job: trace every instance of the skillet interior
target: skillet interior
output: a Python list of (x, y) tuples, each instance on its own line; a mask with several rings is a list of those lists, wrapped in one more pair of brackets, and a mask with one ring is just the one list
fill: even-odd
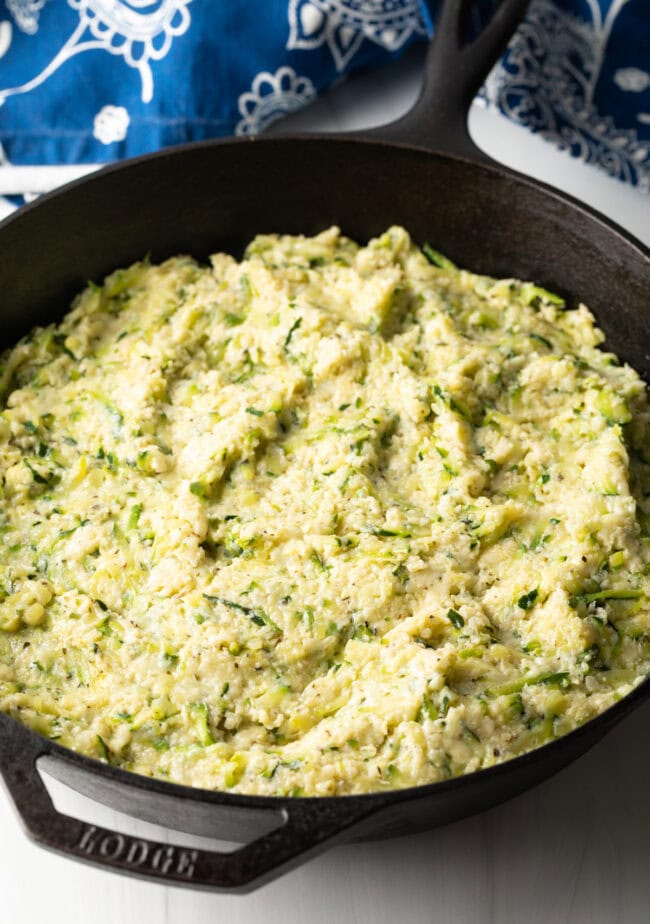
[[(219, 249), (238, 253), (257, 232), (314, 233), (335, 222), (350, 236), (363, 241), (395, 223), (404, 225), (418, 242), (427, 241), (460, 264), (477, 272), (530, 279), (566, 297), (570, 306), (584, 300), (592, 309), (607, 336), (607, 345), (648, 379), (650, 372), (649, 258), (646, 250), (590, 211), (537, 184), (501, 169), (483, 166), (455, 157), (376, 142), (317, 138), (206, 143), (173, 150), (115, 167), (52, 195), (6, 221), (0, 231), (0, 290), (2, 294), (2, 338), (5, 346), (34, 325), (60, 318), (84, 283), (150, 253), (154, 261), (182, 251), (201, 258)], [(595, 742), (629, 708), (650, 693), (648, 681), (626, 703), (565, 738), (501, 767), (465, 778), (375, 799), (379, 812), (359, 829), (364, 835), (408, 832), (468, 814), (520, 791), (551, 774)], [(217, 795), (138, 778), (75, 755), (49, 768), (80, 791), (145, 819), (197, 833), (249, 839), (269, 826), (260, 808), (287, 801)], [(375, 797), (349, 797), (330, 801), (350, 805)], [(22, 730), (17, 742), (34, 734)]]
[(377, 142), (305, 137), (198, 144), (141, 158), (65, 188), (5, 221), (0, 240), (0, 290), (3, 296), (3, 341), (9, 342), (32, 326), (62, 315), (75, 294), (90, 280), (150, 253), (155, 261), (183, 251), (201, 259), (220, 249), (238, 254), (257, 232), (314, 233), (333, 223), (359, 241), (380, 233), (391, 224), (402, 224), (419, 243), (427, 240), (458, 263), (478, 273), (530, 279), (565, 296), (571, 305), (583, 300), (594, 311), (607, 336), (609, 347), (647, 378), (650, 374), (650, 316), (647, 294), (650, 272), (647, 252), (594, 213), (538, 184), (499, 168), (487, 167), (455, 157)]

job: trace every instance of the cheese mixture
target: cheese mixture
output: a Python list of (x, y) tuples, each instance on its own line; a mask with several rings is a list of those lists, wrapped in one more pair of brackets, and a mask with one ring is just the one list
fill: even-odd
[(207, 268), (186, 257), (133, 265), (86, 289), (60, 325), (34, 330), (3, 358), (1, 384), (0, 709), (63, 745), (135, 772), (200, 787), (254, 794), (327, 796), (425, 784), (491, 766), (565, 734), (628, 694), (650, 670), (650, 431), (645, 386), (636, 373), (597, 347), (603, 338), (586, 307), (567, 311), (561, 299), (530, 283), (481, 277), (459, 269), (426, 245), (422, 251), (396, 226), (362, 248), (332, 228), (313, 238), (258, 236), (241, 262), (219, 253)]

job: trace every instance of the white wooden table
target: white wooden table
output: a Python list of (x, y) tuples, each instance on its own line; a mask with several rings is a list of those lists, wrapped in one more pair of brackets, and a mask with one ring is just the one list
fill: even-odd
[[(370, 844), (339, 847), (247, 897), (216, 896), (161, 887), (94, 870), (43, 852), (25, 840), (5, 793), (0, 790), (0, 924), (209, 924), (331, 924), (643, 924), (650, 920), (650, 702), (588, 754), (544, 785), (484, 814), (430, 833)], [(477, 109), (469, 121), (477, 141), (497, 158), (566, 190), (608, 214), (643, 239), (650, 242), (650, 199), (572, 160), (495, 115)], [(407, 59), (377, 75), (361, 77), (331, 93), (308, 112), (292, 118), (295, 129), (348, 129), (387, 121), (405, 110), (417, 91), (421, 60), (419, 52), (412, 52)], [(59, 808), (93, 821), (172, 842), (169, 832), (125, 819), (57, 786), (54, 797)]]

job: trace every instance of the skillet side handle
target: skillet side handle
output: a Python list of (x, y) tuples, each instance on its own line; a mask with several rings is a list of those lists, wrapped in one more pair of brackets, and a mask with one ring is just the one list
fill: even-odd
[(338, 842), (349, 838), (353, 828), (382, 807), (375, 803), (371, 806), (357, 800), (297, 799), (286, 808), (268, 810), (279, 818), (280, 825), (256, 840), (231, 852), (221, 852), (177, 846), (117, 832), (90, 824), (57, 811), (36, 766), (38, 758), (51, 752), (50, 741), (0, 715), (0, 774), (28, 835), (36, 844), (68, 857), (87, 862), (107, 870), (137, 877), (164, 885), (183, 886), (196, 889), (245, 893), (281, 875)]
[(467, 122), (469, 109), (473, 100), (487, 76), (500, 57), (523, 17), (530, 0), (501, 0), (500, 5), (483, 31), (469, 44), (461, 46), (461, 22), (467, 0), (443, 0), (442, 11), (426, 55), (423, 83), (418, 99), (412, 109), (399, 119), (387, 125), (356, 133), (364, 137), (391, 142), (411, 144), (436, 152), (455, 154), (492, 164), (493, 160), (476, 146), (469, 133)]

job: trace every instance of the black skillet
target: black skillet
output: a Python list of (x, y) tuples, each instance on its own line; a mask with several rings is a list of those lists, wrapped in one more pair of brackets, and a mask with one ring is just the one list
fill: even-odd
[[(155, 260), (183, 251), (202, 257), (220, 249), (237, 253), (258, 232), (313, 233), (335, 223), (362, 241), (396, 223), (404, 225), (418, 242), (428, 241), (460, 264), (482, 273), (530, 279), (565, 296), (570, 306), (584, 300), (593, 309), (612, 349), (648, 379), (650, 375), (649, 251), (622, 230), (580, 203), (491, 162), (470, 140), (465, 121), (470, 102), (523, 14), (527, 0), (504, 0), (492, 22), (469, 47), (461, 47), (459, 37), (464, 0), (447, 0), (434, 44), (428, 55), (424, 90), (414, 109), (397, 123), (353, 139), (333, 136), (211, 142), (181, 147), (108, 168), (24, 208), (0, 227), (0, 286), (5, 344), (35, 325), (58, 319), (84, 283), (150, 252)], [(209, 792), (142, 777), (78, 755), (0, 715), (0, 771), (30, 837), (45, 847), (111, 869), (161, 882), (215, 890), (248, 891), (339, 841), (413, 832), (435, 826), (489, 807), (543, 780), (587, 750), (650, 694), (648, 679), (629, 696), (573, 733), (502, 765), (440, 783), (362, 796), (288, 799)], [(56, 811), (36, 767), (36, 761), (51, 775), (103, 804), (168, 828), (245, 844), (232, 854), (170, 846), (98, 828)]]

